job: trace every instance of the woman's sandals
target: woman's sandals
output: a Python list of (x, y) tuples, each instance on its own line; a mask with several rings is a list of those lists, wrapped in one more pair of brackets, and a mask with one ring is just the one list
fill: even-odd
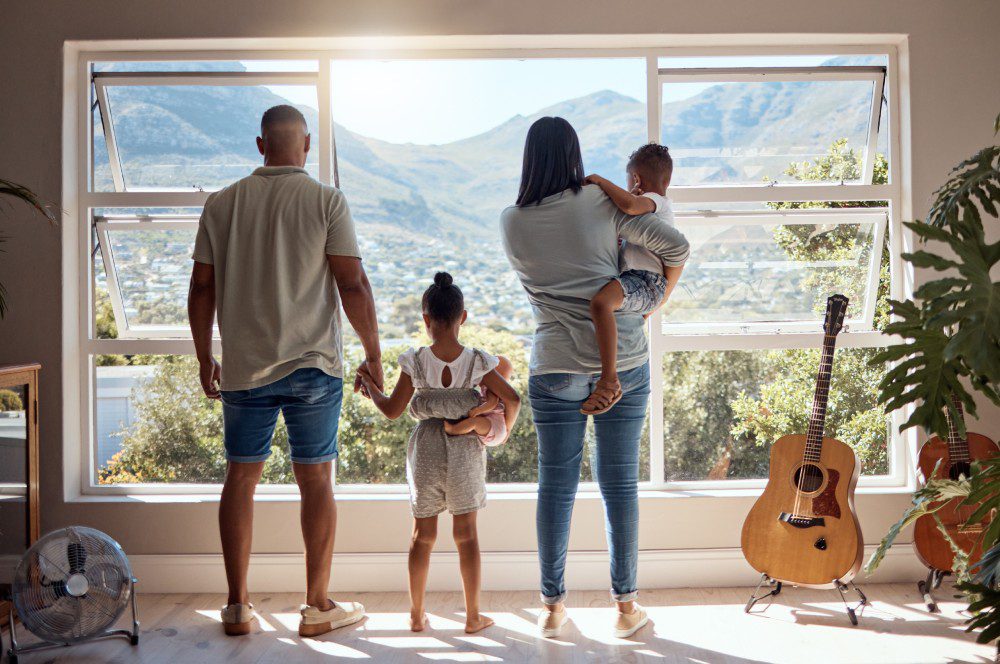
[(599, 415), (607, 412), (621, 399), (623, 394), (620, 385), (616, 379), (613, 383), (600, 380), (596, 383), (594, 390), (584, 403), (580, 411), (583, 415)]

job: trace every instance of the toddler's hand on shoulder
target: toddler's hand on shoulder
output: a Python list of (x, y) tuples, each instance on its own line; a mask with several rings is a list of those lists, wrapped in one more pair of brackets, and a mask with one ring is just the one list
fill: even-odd
[(603, 179), (601, 175), (595, 174), (590, 174), (585, 177), (584, 182), (586, 184), (591, 184), (600, 185), (600, 183)]

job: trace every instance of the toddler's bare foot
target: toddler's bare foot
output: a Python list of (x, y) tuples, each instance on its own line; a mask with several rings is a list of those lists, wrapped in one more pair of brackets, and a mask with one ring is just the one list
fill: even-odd
[(465, 628), (465, 633), (472, 634), (487, 628), (494, 624), (493, 620), (480, 614), (467, 617), (467, 620)]
[(418, 615), (411, 612), (410, 621), (410, 629), (414, 632), (420, 632), (425, 629), (427, 621), (426, 613), (422, 612)]

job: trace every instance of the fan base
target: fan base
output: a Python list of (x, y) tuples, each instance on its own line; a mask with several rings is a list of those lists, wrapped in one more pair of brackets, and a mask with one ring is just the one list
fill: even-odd
[[(25, 646), (19, 646), (17, 642), (16, 623), (17, 622), (12, 602), (4, 602), (7, 606), (7, 615), (10, 627), (10, 633), (11, 647), (6, 651), (9, 664), (17, 664), (19, 654), (57, 647), (67, 647), (75, 644), (50, 642), (46, 641)], [(139, 637), (139, 625), (135, 589), (136, 579), (132, 577), (131, 582), (132, 586), (131, 591), (132, 629), (110, 629), (93, 635), (76, 643), (108, 638), (123, 637), (128, 638), (132, 646), (138, 645)], [(0, 631), (0, 653), (3, 649), (2, 634)]]

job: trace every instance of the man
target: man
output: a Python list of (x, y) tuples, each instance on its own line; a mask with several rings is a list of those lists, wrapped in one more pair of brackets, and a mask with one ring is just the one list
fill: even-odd
[[(226, 635), (249, 634), (254, 616), (246, 585), (252, 534), (253, 495), (267, 458), (279, 410), (286, 423), (294, 473), (301, 495), (301, 518), (307, 573), (306, 603), (301, 610), (300, 635), (315, 636), (360, 621), (365, 611), (360, 603), (331, 601), (327, 596), (336, 520), (331, 477), (342, 397), (342, 354), (340, 301), (365, 350), (364, 370), (381, 384), (383, 377), (374, 300), (361, 260), (348, 205), (341, 191), (314, 181), (303, 168), (311, 142), (303, 115), (293, 107), (282, 104), (265, 111), (257, 144), (265, 166), (208, 198), (199, 223), (188, 304), (190, 324), (200, 368), (201, 385), (207, 397), (222, 400), (228, 469), (220, 501), (219, 523), (230, 596), (221, 616)], [(212, 355), (213, 314), (217, 314), (222, 343), (222, 367)]]

